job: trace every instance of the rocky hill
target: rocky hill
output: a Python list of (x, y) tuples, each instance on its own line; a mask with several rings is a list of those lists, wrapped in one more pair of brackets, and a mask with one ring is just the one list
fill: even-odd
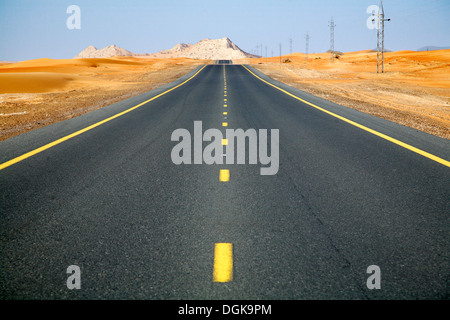
[(93, 46), (89, 46), (77, 55), (75, 58), (106, 58), (116, 56), (133, 56), (140, 57), (163, 58), (171, 58), (184, 57), (196, 59), (228, 60), (257, 57), (242, 50), (227, 37), (219, 39), (204, 39), (193, 45), (182, 43), (175, 45), (173, 48), (155, 53), (136, 54), (125, 49), (112, 45), (99, 50)]

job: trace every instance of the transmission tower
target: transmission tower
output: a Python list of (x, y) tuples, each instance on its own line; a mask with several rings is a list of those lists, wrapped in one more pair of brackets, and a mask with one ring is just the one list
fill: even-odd
[(305, 50), (306, 56), (305, 54), (305, 59), (306, 63), (308, 61), (309, 47), (309, 43), (310, 37), (308, 32), (305, 37), (306, 42), (305, 46)]
[(292, 38), (289, 39), (290, 47), (290, 60), (292, 63), (293, 58), (292, 60), (292, 41), (293, 43)]
[(331, 62), (334, 62), (335, 55), (334, 48), (334, 42), (335, 36), (334, 38), (335, 28), (336, 25), (335, 25), (333, 17), (332, 17), (329, 25), (330, 29), (330, 48)]
[(279, 60), (280, 65), (281, 65), (282, 55), (281, 57), (282, 53), (282, 45), (283, 44), (279, 43), (279, 49), (280, 53)]
[[(392, 19), (385, 19), (384, 7), (383, 6), (382, 0), (380, 0), (380, 5), (377, 16), (377, 24), (378, 22), (377, 29), (377, 73), (380, 73), (380, 67), (381, 69), (381, 73), (384, 73), (384, 33), (385, 21), (389, 21)], [(375, 21), (375, 19), (372, 20)]]

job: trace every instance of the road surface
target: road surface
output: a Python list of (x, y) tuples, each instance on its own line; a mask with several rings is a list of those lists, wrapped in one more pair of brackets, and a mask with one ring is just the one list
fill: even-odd
[[(331, 103), (280, 83), (249, 67), (222, 62), (198, 68), (172, 84), (85, 115), (12, 138), (0, 144), (0, 299), (292, 299), (449, 299), (449, 284), (450, 142), (445, 140)], [(279, 129), (279, 171), (274, 175), (260, 175), (261, 164), (174, 164), (170, 155), (177, 142), (170, 140), (176, 128), (194, 132), (194, 121), (201, 121), (203, 130), (214, 128), (224, 133), (226, 129)], [(68, 289), (67, 279), (76, 273), (67, 273), (68, 266), (79, 266), (79, 289)], [(225, 277), (222, 281), (215, 278), (221, 267)], [(221, 181), (221, 170), (228, 170), (228, 179)], [(368, 286), (368, 282), (381, 285), (379, 289)], [(379, 272), (371, 272), (369, 266), (377, 266)]]

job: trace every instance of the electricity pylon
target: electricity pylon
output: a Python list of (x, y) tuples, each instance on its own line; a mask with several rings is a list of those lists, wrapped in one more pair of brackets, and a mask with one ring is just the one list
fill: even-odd
[(306, 42), (305, 47), (305, 60), (307, 63), (308, 59), (309, 47), (309, 43), (310, 37), (308, 32), (305, 37)]
[(331, 62), (334, 62), (335, 55), (334, 50), (334, 37), (335, 25), (333, 17), (332, 16), (330, 23), (330, 48)]
[[(385, 30), (384, 32), (385, 25), (385, 21), (389, 21), (392, 19), (385, 19), (384, 7), (383, 6), (382, 0), (380, 0), (380, 6), (378, 10), (377, 20), (377, 73), (380, 73), (380, 67), (381, 69), (381, 73), (384, 73), (384, 40)], [(375, 19), (372, 20), (375, 21)]]

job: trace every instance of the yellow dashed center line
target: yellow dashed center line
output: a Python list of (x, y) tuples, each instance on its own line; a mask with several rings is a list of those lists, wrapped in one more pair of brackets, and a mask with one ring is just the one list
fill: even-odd
[[(221, 283), (229, 282), (233, 280), (233, 251), (231, 243), (215, 243), (214, 256), (213, 281)], [(228, 182), (230, 179), (230, 171), (227, 169), (220, 169), (219, 178), (219, 182)], [(224, 74), (224, 97), (228, 97), (227, 96), (225, 64), (223, 68)], [(228, 139), (222, 139), (222, 145), (227, 147), (228, 143)], [(229, 122), (222, 122), (222, 127), (227, 127)], [(227, 118), (228, 112), (222, 112), (225, 120)], [(222, 106), (227, 107), (227, 103)], [(224, 103), (228, 100), (225, 98)]]
[(230, 178), (230, 173), (228, 169), (222, 169), (220, 170), (219, 181), (224, 182), (228, 182)]
[[(233, 245), (230, 243), (216, 243), (214, 249), (214, 259), (213, 282), (229, 282), (233, 280)], [(226, 182), (230, 181), (230, 170), (226, 169), (221, 169), (219, 175), (219, 182)], [(227, 83), (225, 70), (225, 66), (223, 66), (223, 76), (225, 85), (224, 90), (224, 97), (228, 96), (227, 95)], [(222, 139), (222, 145), (227, 147), (228, 143), (228, 139)], [(229, 122), (222, 122), (222, 127), (227, 127)], [(224, 116), (228, 116), (228, 112), (221, 112)], [(222, 105), (226, 108), (227, 106), (226, 104)], [(224, 102), (228, 101), (224, 98)], [(224, 117), (225, 119), (228, 117)]]
[(231, 243), (216, 243), (214, 253), (214, 259), (213, 282), (227, 282), (232, 281), (233, 277), (233, 249)]

